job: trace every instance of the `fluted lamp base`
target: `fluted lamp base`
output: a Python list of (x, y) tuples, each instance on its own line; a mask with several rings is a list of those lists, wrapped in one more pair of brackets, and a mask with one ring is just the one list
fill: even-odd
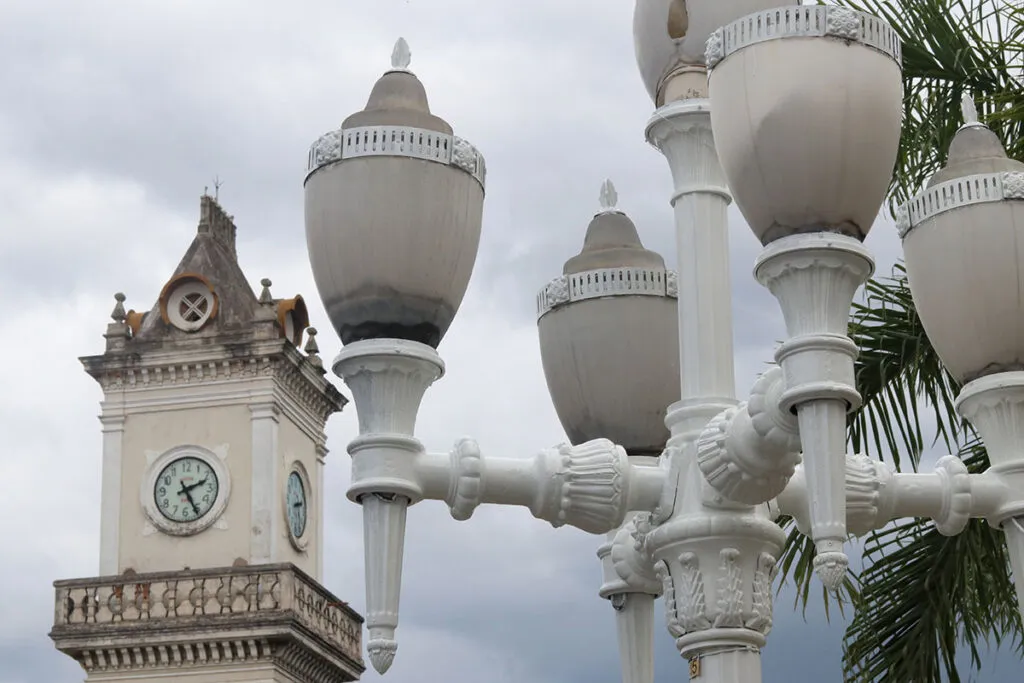
[(798, 233), (776, 240), (764, 249), (755, 266), (755, 276), (777, 298), (785, 319), (788, 338), (777, 348), (776, 359), (783, 369), (786, 389), (779, 398), (780, 408), (797, 414), (809, 499), (811, 530), (817, 553), (813, 568), (826, 587), (836, 589), (844, 582), (849, 562), (843, 547), (847, 536), (845, 504), (846, 413), (862, 404), (855, 382), (854, 361), (859, 350), (847, 334), (848, 317), (856, 290), (872, 275), (875, 266), (870, 253), (858, 239), (831, 232)]
[(360, 435), (349, 444), (353, 473), (348, 497), (363, 507), (366, 593), (367, 652), (373, 666), (381, 675), (391, 667), (397, 649), (395, 634), (398, 622), (407, 508), (424, 497), (415, 469), (416, 458), (423, 453), (422, 444), (413, 436), (417, 412), (426, 389), (443, 374), (444, 364), (435, 350), (427, 345), (401, 339), (376, 339), (349, 344), (334, 361), (334, 372), (343, 378), (350, 390), (358, 413)]
[[(989, 473), (997, 476), (1007, 491), (1024, 491), (1024, 371), (1011, 371), (984, 376), (965, 385), (956, 400), (956, 407), (961, 416), (971, 422), (983, 439), (991, 464)], [(1018, 597), (1018, 605), (1024, 605), (1024, 498), (1019, 493), (1005, 497), (999, 507), (988, 515), (990, 523), (1000, 525), (1005, 534)]]

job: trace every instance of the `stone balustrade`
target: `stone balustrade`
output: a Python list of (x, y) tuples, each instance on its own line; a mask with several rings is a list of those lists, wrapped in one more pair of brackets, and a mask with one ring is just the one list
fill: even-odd
[[(54, 626), (51, 636), (61, 650), (76, 658), (86, 670), (118, 670), (173, 665), (199, 665), (226, 661), (274, 661), (305, 669), (318, 669), (326, 679), (352, 680), (362, 672), (362, 617), (294, 565), (276, 564), (64, 580), (56, 582)], [(202, 642), (196, 642), (195, 634), (203, 633)]]

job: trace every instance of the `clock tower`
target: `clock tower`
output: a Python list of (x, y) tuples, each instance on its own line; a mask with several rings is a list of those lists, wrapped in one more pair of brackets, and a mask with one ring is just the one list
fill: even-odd
[(148, 311), (125, 310), (123, 295), (117, 294), (103, 354), (82, 358), (86, 370), (103, 388), (100, 420), (103, 434), (99, 579), (57, 581), (54, 638), (57, 648), (79, 661), (92, 680), (162, 681), (171, 675), (202, 683), (218, 681), (290, 681), (298, 683), (357, 679), (363, 668), (361, 657), (361, 617), (320, 585), (323, 559), (323, 474), (328, 416), (341, 410), (347, 401), (326, 378), (302, 296), (275, 299), (266, 278), (257, 297), (237, 262), (235, 224), (213, 197), (203, 194), (196, 237)]

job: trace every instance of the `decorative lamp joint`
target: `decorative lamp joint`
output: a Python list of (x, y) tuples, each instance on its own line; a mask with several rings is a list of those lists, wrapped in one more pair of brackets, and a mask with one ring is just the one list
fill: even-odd
[(548, 520), (555, 528), (567, 524), (591, 533), (605, 533), (621, 524), (627, 512), (629, 464), (625, 450), (606, 439), (598, 439), (575, 446), (564, 444), (548, 453), (548, 462), (554, 465), (554, 483), (542, 504), (533, 510), (534, 515)]
[(456, 443), (450, 454), (452, 471), (451, 484), (446, 500), (453, 518), (459, 521), (465, 521), (469, 519), (477, 507), (483, 502), (484, 484), (484, 460), (477, 442), (469, 438), (463, 438)]
[(635, 516), (615, 533), (609, 549), (609, 554), (616, 581), (607, 582), (601, 589), (601, 596), (614, 598), (616, 594), (641, 593), (653, 596), (661, 596), (663, 587), (654, 569), (654, 560), (645, 538), (652, 528), (652, 517), (650, 513), (642, 513)]
[(942, 485), (942, 507), (934, 519), (938, 531), (945, 536), (956, 536), (965, 529), (970, 519), (973, 500), (971, 478), (966, 466), (959, 458), (953, 455), (946, 455), (938, 461), (935, 471), (939, 477)]
[(780, 400), (785, 388), (785, 378), (781, 368), (775, 367), (762, 375), (753, 387), (750, 400), (746, 403), (727, 409), (711, 420), (697, 441), (697, 462), (706, 480), (716, 491), (730, 500), (749, 505), (757, 505), (772, 499), (783, 491), (801, 459), (797, 420), (790, 412), (781, 409)]

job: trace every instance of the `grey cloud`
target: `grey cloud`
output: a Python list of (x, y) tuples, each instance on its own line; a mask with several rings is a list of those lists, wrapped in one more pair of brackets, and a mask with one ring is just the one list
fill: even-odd
[[(0, 627), (0, 683), (82, 678), (79, 667), (54, 651), (47, 640), (54, 579), (93, 575), (97, 562), (100, 438), (95, 416), (100, 393), (74, 357), (100, 351), (114, 291), (125, 290), (130, 308), (148, 309), (191, 239), (197, 219), (196, 196), (220, 174), (225, 207), (238, 218), (241, 262), (251, 281), (271, 276), (276, 295), (304, 293), (327, 361), (339, 348), (314, 291), (304, 247), (301, 186), (306, 149), (311, 141), (363, 105), (399, 33), (410, 39), (414, 68), (427, 87), (432, 107), (486, 153), (490, 174), (480, 258), (462, 311), (441, 347), (449, 374), (427, 393), (418, 430), (428, 449), (445, 451), (464, 432), (478, 437), (488, 454), (523, 458), (564, 439), (544, 384), (533, 316), (534, 294), (580, 248), (603, 178), (611, 177), (647, 245), (676, 263), (667, 164), (642, 138), (652, 108), (633, 66), (629, 4), (576, 0), (483, 3), (466, 0), (271, 3), (250, 1), (146, 3), (9, 0), (0, 11), (0, 88), (7, 94), (0, 108), (0, 283), (19, 303), (0, 323), (0, 334), (22, 361), (0, 367), (0, 385), (18, 388), (0, 395), (0, 421), (8, 438), (1, 463), (20, 485), (0, 500), (0, 535), (19, 549), (0, 570), (0, 579), (21, 605)], [(600, 540), (569, 529), (552, 530), (522, 510), (481, 509), (468, 523), (455, 523), (440, 504), (426, 503), (411, 510), (399, 656), (389, 678), (394, 683), (429, 680), (615, 681), (618, 670), (612, 610), (596, 596), (601, 572), (594, 553)], [(328, 429), (326, 586), (361, 610), (364, 601), (360, 509), (343, 498), (349, 477), (345, 443), (356, 433), (352, 405)], [(749, 275), (758, 247), (735, 209), (730, 210), (738, 387), (745, 392), (783, 334), (776, 303)], [(766, 681), (799, 679), (803, 661), (838, 679), (841, 624), (824, 629), (816, 612), (806, 624), (793, 615), (785, 594), (778, 602), (776, 629), (765, 652)], [(658, 610), (658, 683), (679, 680), (685, 671)], [(895, 258), (896, 240), (871, 236), (881, 262)]]

